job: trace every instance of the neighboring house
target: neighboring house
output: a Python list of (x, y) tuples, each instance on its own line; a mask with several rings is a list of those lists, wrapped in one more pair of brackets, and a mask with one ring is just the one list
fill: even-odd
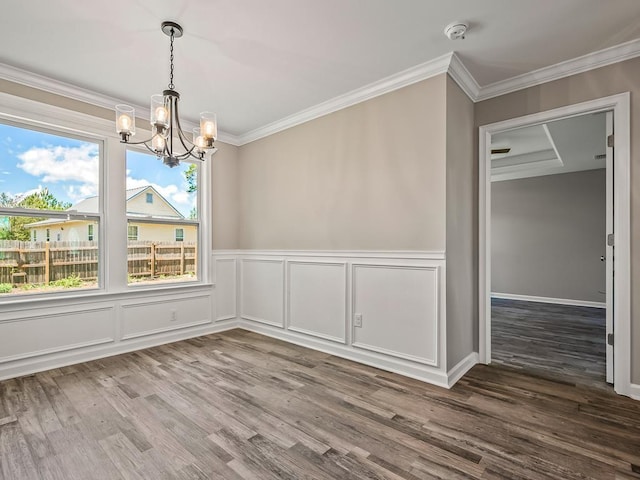
[[(98, 240), (98, 225), (89, 221), (49, 219), (25, 225), (30, 231), (31, 241), (54, 241), (73, 242)], [(127, 190), (126, 208), (128, 217), (160, 217), (164, 220), (173, 218), (181, 220), (185, 217), (151, 186)], [(197, 227), (188, 225), (155, 224), (146, 222), (137, 222), (130, 220), (128, 226), (128, 241), (135, 241), (174, 242), (178, 241), (191, 242), (197, 242)], [(79, 212), (98, 212), (98, 197), (94, 196), (83, 200), (68, 209)]]

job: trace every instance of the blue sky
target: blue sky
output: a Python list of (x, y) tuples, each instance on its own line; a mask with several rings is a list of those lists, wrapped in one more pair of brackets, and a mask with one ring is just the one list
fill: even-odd
[[(74, 204), (85, 198), (98, 194), (98, 162), (99, 148), (97, 144), (8, 125), (0, 124), (0, 191), (13, 196), (23, 196), (46, 187), (57, 199)], [(142, 186), (151, 185), (184, 215), (188, 216), (195, 201), (195, 194), (186, 194), (186, 185), (184, 173), (189, 164), (184, 163), (172, 169), (165, 166), (153, 155), (129, 151), (127, 155), (127, 188), (136, 188)]]

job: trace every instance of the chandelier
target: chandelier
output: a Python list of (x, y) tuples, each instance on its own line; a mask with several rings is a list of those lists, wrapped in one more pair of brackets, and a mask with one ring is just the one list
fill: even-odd
[[(138, 142), (130, 141), (131, 136), (135, 135), (135, 111), (133, 107), (124, 104), (116, 105), (116, 129), (121, 139), (121, 143), (133, 145), (143, 145), (160, 159), (170, 168), (179, 165), (180, 161), (190, 157), (203, 161), (207, 151), (215, 151), (214, 143), (217, 137), (217, 122), (215, 113), (203, 111), (200, 115), (200, 127), (193, 129), (191, 140), (187, 136), (182, 129), (179, 118), (178, 105), (180, 97), (174, 86), (174, 39), (183, 36), (183, 28), (176, 23), (167, 21), (162, 23), (161, 28), (163, 33), (170, 37), (170, 71), (168, 89), (164, 90), (162, 94), (151, 95), (151, 102), (150, 119), (152, 135), (149, 139)], [(181, 145), (176, 145), (181, 151), (174, 150), (174, 140), (178, 140)]]

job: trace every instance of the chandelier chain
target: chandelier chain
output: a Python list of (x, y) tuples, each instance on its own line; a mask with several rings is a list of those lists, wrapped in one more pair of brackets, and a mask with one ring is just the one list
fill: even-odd
[(172, 28), (170, 38), (170, 81), (168, 87), (171, 91), (175, 87), (173, 82), (174, 76), (174, 31)]

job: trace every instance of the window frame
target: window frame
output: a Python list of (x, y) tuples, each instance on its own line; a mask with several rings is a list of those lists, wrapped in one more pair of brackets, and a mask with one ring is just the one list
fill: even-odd
[[(104, 223), (104, 177), (105, 173), (106, 141), (104, 137), (87, 132), (81, 132), (62, 126), (47, 124), (29, 118), (12, 116), (2, 109), (0, 113), (0, 123), (13, 127), (95, 144), (98, 146), (98, 212), (78, 212), (74, 210), (53, 210), (17, 207), (0, 207), (0, 216), (15, 217), (25, 217), (69, 220), (92, 221), (99, 225)], [(67, 294), (82, 294), (106, 289), (104, 271), (105, 251), (105, 242), (99, 238), (98, 245), (98, 263), (97, 288), (84, 288), (70, 289)], [(15, 295), (16, 299), (47, 298), (57, 298), (61, 292), (41, 292)], [(51, 242), (51, 228), (45, 228), (45, 242)], [(13, 300), (13, 296), (5, 296), (2, 300)], [(0, 100), (6, 95), (2, 93)], [(56, 235), (60, 238), (60, 232)], [(33, 235), (36, 235), (35, 229)]]
[[(163, 284), (149, 284), (132, 287), (127, 283), (127, 222), (125, 201), (126, 191), (126, 150), (129, 145), (123, 144), (115, 129), (113, 120), (89, 114), (84, 103), (77, 103), (72, 110), (0, 91), (0, 121), (30, 129), (41, 129), (49, 133), (103, 143), (100, 150), (99, 193), (99, 227), (96, 237), (100, 245), (98, 281), (100, 288), (84, 289), (27, 295), (2, 296), (2, 304), (14, 306), (15, 311), (46, 306), (67, 305), (71, 302), (96, 301), (107, 296), (152, 295), (162, 291), (181, 292), (200, 291), (204, 287), (211, 286), (212, 275), (210, 271), (211, 229), (210, 222), (203, 220), (210, 217), (211, 207), (211, 183), (210, 174), (212, 154), (208, 153), (203, 162), (198, 162), (198, 208), (200, 224), (198, 231), (198, 280)], [(151, 135), (149, 127), (140, 127), (137, 132), (141, 139)], [(182, 122), (185, 132), (198, 126), (189, 122)], [(112, 110), (113, 100), (98, 103), (108, 110)], [(140, 118), (144, 118), (144, 108), (140, 107)], [(87, 99), (80, 97), (81, 102)]]
[[(134, 283), (127, 282), (128, 289), (154, 288), (201, 285), (209, 282), (208, 271), (208, 263), (205, 259), (206, 255), (202, 253), (204, 245), (210, 245), (208, 232), (203, 221), (204, 206), (209, 193), (202, 179), (207, 170), (207, 162), (211, 162), (211, 154), (204, 161), (190, 160), (182, 160), (180, 164), (195, 164), (197, 169), (196, 182), (197, 191), (196, 204), (197, 219), (158, 217), (125, 214), (127, 223), (132, 222), (139, 224), (168, 225), (178, 228), (189, 226), (195, 226), (197, 233), (197, 240), (196, 247), (197, 251), (196, 272), (196, 278), (192, 280), (186, 280), (171, 282), (164, 282), (154, 285), (153, 281)], [(126, 151), (153, 156), (149, 151), (139, 146), (127, 145), (125, 150), (125, 166), (127, 161)], [(164, 165), (158, 160), (159, 168), (169, 168)]]
[[(175, 228), (175, 233), (174, 237), (176, 242), (184, 242), (184, 228)], [(178, 235), (178, 231), (182, 232), (181, 233), (180, 236)]]
[[(137, 225), (129, 225), (128, 223), (127, 228), (127, 240), (130, 241), (138, 241), (139, 237), (139, 226)], [(131, 238), (134, 237), (130, 232), (135, 230), (135, 238)]]

